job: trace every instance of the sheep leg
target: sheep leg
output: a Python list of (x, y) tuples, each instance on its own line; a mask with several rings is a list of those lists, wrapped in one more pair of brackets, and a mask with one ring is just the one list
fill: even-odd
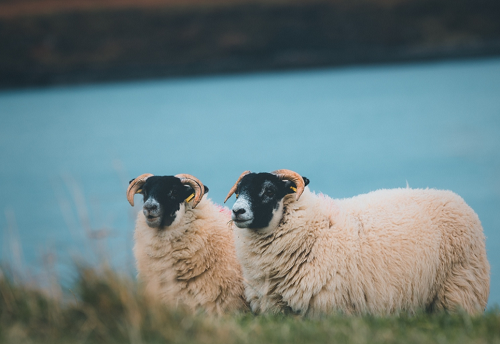
[(482, 313), (485, 309), (489, 293), (488, 272), (485, 267), (489, 264), (482, 262), (481, 264), (477, 259), (466, 266), (461, 265), (455, 266), (449, 275), (432, 307), (433, 310), (440, 310), (455, 311), (460, 308), (472, 315)]

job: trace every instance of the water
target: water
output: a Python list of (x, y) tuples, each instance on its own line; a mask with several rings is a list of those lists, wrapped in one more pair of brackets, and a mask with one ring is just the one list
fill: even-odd
[(310, 188), (338, 199), (382, 188), (406, 187), (450, 189), (461, 195), (480, 217), (486, 234), (488, 255), (492, 268), (490, 305), (500, 302), (500, 58), (461, 62), (339, 69), (202, 78), (20, 91), (0, 92), (0, 200), (1, 260), (15, 265), (38, 266), (45, 264), (46, 257), (56, 255), (57, 260), (65, 262), (77, 252), (90, 260), (95, 247), (105, 251), (117, 267), (133, 269), (132, 243), (133, 219), (141, 204), (139, 197), (133, 210), (126, 201), (125, 192), (129, 180), (143, 173), (162, 175), (184, 173), (194, 174), (210, 187), (210, 197), (219, 204), (243, 170), (268, 171), (283, 168), (294, 170), (311, 179)]

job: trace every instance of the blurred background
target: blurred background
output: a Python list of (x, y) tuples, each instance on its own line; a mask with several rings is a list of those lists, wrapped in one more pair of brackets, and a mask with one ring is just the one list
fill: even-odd
[(500, 2), (493, 0), (214, 0), (0, 0), (0, 87), (43, 85), (186, 75), (191, 75), (375, 63), (379, 63), (493, 55), (500, 54)]
[(94, 263), (109, 259), (114, 268), (135, 271), (132, 252), (134, 220), (143, 202), (131, 208), (124, 196), (129, 180), (145, 172), (159, 175), (192, 174), (209, 186), (212, 201), (220, 203), (243, 170), (259, 172), (285, 168), (294, 170), (311, 179), (310, 189), (339, 199), (383, 188), (407, 187), (449, 189), (461, 195), (480, 217), (484, 227), (492, 276), (490, 306), (500, 303), (500, 4), (499, 0), (272, 0), (268, 1), (246, 0), (0, 0), (0, 263), (43, 277), (45, 267), (54, 265), (64, 283), (70, 283), (72, 262), (79, 259)]

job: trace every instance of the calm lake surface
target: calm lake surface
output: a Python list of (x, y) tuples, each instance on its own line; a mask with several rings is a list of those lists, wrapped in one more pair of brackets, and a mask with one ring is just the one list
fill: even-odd
[(500, 304), (500, 58), (459, 62), (337, 69), (215, 77), (0, 92), (0, 251), (0, 262), (37, 269), (55, 259), (60, 265), (78, 257), (93, 262), (109, 257), (116, 268), (133, 270), (132, 240), (135, 214), (142, 206), (139, 196), (133, 209), (124, 195), (129, 180), (143, 173), (170, 175), (181, 173), (194, 174), (210, 187), (210, 198), (220, 204), (242, 170), (259, 172), (285, 168), (294, 170), (311, 179), (310, 189), (339, 199), (382, 188), (404, 187), (449, 189), (459, 194), (478, 214), (485, 229), (492, 281), (489, 305)]

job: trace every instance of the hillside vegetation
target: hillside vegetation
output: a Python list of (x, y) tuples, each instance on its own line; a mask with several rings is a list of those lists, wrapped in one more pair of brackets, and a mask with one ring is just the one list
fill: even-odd
[(191, 75), (361, 64), (496, 55), (500, 54), (500, 3), (496, 0), (320, 0), (313, 1), (285, 0), (217, 0), (208, 2), (172, 0), (148, 0), (141, 2), (126, 0), (89, 1), (75, 0), (64, 1), (60, 0), (2, 0), (0, 6), (0, 87), (13, 87)]
[(139, 285), (131, 277), (119, 275), (108, 269), (78, 268), (79, 275), (74, 287), (64, 292), (56, 285), (42, 291), (26, 282), (21, 283), (4, 269), (0, 275), (0, 343), (203, 343), (365, 343), (500, 343), (500, 313), (498, 309), (491, 310), (482, 316), (470, 317), (465, 314), (406, 315), (387, 317), (350, 317), (337, 314), (320, 319), (310, 320), (288, 315), (260, 316), (241, 314), (219, 318), (209, 317), (203, 314), (191, 315), (180, 309), (171, 309), (145, 299), (141, 294)]

